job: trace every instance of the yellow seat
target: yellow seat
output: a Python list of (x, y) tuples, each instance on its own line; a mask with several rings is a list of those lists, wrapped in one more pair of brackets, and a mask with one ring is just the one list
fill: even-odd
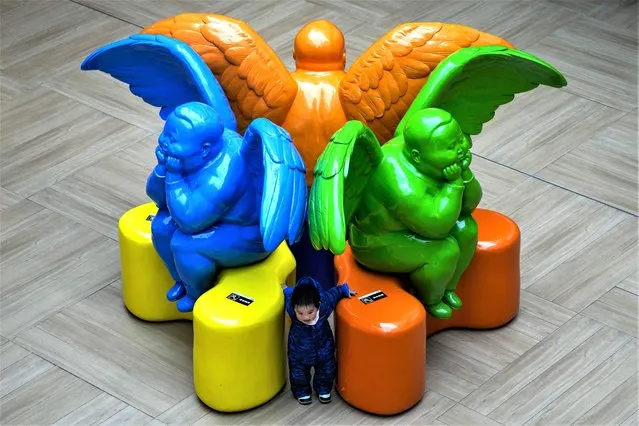
[(286, 385), (286, 353), (284, 344), (285, 328), (283, 285), (294, 281), (295, 259), (284, 242), (271, 256), (261, 263), (246, 267), (223, 270), (219, 283), (197, 300), (194, 309), (194, 377), (196, 393), (203, 402), (215, 410), (228, 412), (245, 410), (261, 405), (275, 396)]
[(283, 243), (264, 261), (250, 266), (222, 270), (216, 285), (197, 300), (193, 313), (181, 313), (165, 296), (174, 282), (151, 242), (151, 219), (158, 209), (152, 202), (134, 208), (124, 214), (119, 222), (123, 297), (125, 305), (135, 316), (148, 321), (162, 321), (182, 319), (194, 319), (193, 368), (195, 392), (206, 405), (219, 411), (228, 412), (241, 411), (256, 407), (272, 399), (286, 384), (285, 316), (283, 285), (294, 285), (296, 262), (287, 245)]
[(121, 266), (121, 274), (123, 298), (126, 307), (134, 316), (147, 321), (165, 321), (183, 319), (192, 319), (192, 314), (179, 312), (175, 304), (168, 301), (165, 295), (174, 283), (166, 267), (154, 248), (151, 238), (151, 220), (158, 210), (157, 206), (153, 203), (148, 203), (136, 207), (124, 213), (119, 222), (119, 242)]

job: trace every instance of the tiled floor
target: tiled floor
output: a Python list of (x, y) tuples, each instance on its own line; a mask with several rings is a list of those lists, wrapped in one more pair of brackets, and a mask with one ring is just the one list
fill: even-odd
[[(2, 424), (193, 424), (307, 424), (484, 424), (635, 424), (639, 423), (637, 349), (638, 294), (637, 257), (637, 1), (622, 0), (348, 1), (344, 0), (248, 1), (1, 0), (1, 170), (0, 411)], [(202, 406), (193, 393), (190, 323), (147, 324), (128, 315), (121, 302), (116, 225), (121, 213), (147, 200), (143, 182), (154, 163), (153, 148), (162, 124), (156, 110), (130, 94), (126, 86), (103, 74), (79, 71), (80, 61), (95, 48), (128, 35), (157, 20), (185, 11), (221, 13), (245, 20), (270, 43), (290, 69), (293, 36), (309, 19), (328, 18), (346, 34), (348, 65), (395, 24), (414, 21), (458, 22), (501, 36), (558, 67), (570, 82), (561, 90), (540, 88), (503, 107), (474, 142), (474, 167), (486, 193), (482, 205), (514, 217), (522, 229), (522, 303), (520, 315), (506, 327), (491, 331), (450, 331), (435, 335), (428, 342), (427, 393), (418, 406), (398, 417), (379, 419), (350, 407), (338, 398), (330, 405), (299, 406), (287, 391), (263, 407), (243, 414), (222, 415)]]

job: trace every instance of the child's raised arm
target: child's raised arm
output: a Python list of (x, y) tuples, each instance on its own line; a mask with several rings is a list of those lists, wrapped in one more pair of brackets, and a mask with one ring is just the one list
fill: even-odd
[(343, 283), (345, 284), (337, 285), (326, 292), (325, 293), (325, 298), (324, 302), (330, 310), (334, 310), (341, 299), (350, 297), (357, 294), (356, 292), (350, 289), (347, 283)]

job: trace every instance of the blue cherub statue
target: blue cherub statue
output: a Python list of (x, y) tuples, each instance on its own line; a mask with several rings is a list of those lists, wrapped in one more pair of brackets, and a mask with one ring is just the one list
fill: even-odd
[(154, 246), (176, 283), (166, 294), (169, 301), (176, 301), (178, 311), (191, 312), (198, 297), (211, 287), (220, 268), (243, 266), (263, 260), (286, 239), (292, 245), (301, 238), (306, 212), (307, 190), (305, 182), (305, 166), (288, 133), (267, 119), (259, 117), (249, 125), (242, 137), (237, 131), (235, 117), (219, 84), (202, 59), (187, 44), (168, 37), (151, 35), (135, 35), (102, 47), (87, 57), (82, 65), (82, 70), (100, 70), (129, 85), (130, 91), (150, 104), (161, 108), (159, 116), (166, 121), (155, 151), (158, 163), (147, 180), (147, 194), (157, 205), (159, 210), (152, 222), (152, 238)]

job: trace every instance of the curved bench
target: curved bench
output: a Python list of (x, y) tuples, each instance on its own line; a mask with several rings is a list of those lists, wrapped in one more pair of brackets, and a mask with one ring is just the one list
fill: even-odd
[(192, 319), (192, 313), (183, 313), (178, 311), (175, 304), (167, 301), (166, 294), (174, 283), (162, 260), (156, 252), (151, 239), (151, 222), (158, 210), (157, 206), (153, 203), (147, 203), (128, 210), (122, 215), (119, 221), (119, 243), (123, 300), (126, 307), (134, 316), (147, 321), (166, 321), (182, 319)]
[[(337, 390), (346, 402), (364, 411), (382, 415), (397, 414), (417, 404), (425, 391), (426, 337), (448, 328), (486, 329), (499, 327), (511, 321), (518, 314), (520, 298), (520, 231), (515, 222), (500, 213), (478, 208), (472, 215), (478, 223), (479, 234), (476, 254), (459, 283), (457, 293), (465, 305), (448, 320), (436, 319), (426, 313), (422, 304), (406, 290), (406, 284), (396, 277), (370, 271), (357, 263), (348, 245), (345, 253), (335, 258), (340, 283), (345, 282), (358, 293), (359, 297), (341, 301), (336, 312), (336, 343), (338, 362)], [(367, 297), (374, 300), (369, 304), (362, 303), (362, 297), (373, 291), (382, 291)]]
[(166, 294), (173, 282), (166, 268), (156, 252), (151, 241), (151, 219), (158, 209), (152, 202), (134, 208), (124, 214), (119, 222), (123, 297), (125, 305), (133, 315), (148, 321), (166, 321), (180, 319), (192, 319), (194, 324), (193, 369), (195, 392), (204, 403), (215, 410), (227, 412), (241, 411), (256, 407), (273, 398), (286, 385), (285, 326), (283, 284), (295, 283), (295, 260), (285, 242), (263, 262), (244, 267), (223, 270), (216, 285), (197, 300), (192, 313), (180, 313), (173, 303), (167, 301)]

